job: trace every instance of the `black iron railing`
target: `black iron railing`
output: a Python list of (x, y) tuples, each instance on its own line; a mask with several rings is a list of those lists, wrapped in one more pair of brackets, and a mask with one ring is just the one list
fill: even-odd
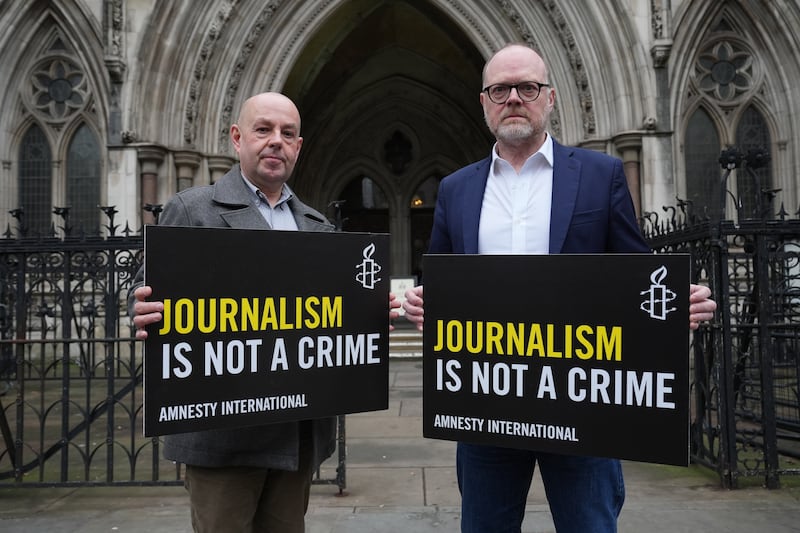
[[(126, 296), (141, 257), (141, 235), (114, 225), (114, 208), (102, 208), (108, 221), (102, 237), (69, 229), (68, 220), (45, 236), (26, 233), (20, 210), (14, 211), (19, 223), (15, 231), (8, 229), (0, 240), (0, 394), (0, 471), (0, 486), (35, 486), (61, 484), (180, 484), (181, 466), (161, 459), (159, 439), (142, 437), (142, 373), (140, 344), (135, 341), (126, 308)], [(800, 217), (771, 209), (777, 191), (762, 188), (751, 213), (744, 213), (740, 202), (734, 201), (736, 222), (725, 217), (726, 181), (733, 172), (750, 172), (763, 158), (726, 151), (721, 159), (723, 191), (717, 213), (698, 213), (684, 200), (660, 213), (643, 213), (642, 230), (655, 251), (691, 253), (693, 281), (709, 284), (719, 307), (715, 319), (692, 335), (692, 458), (718, 472), (723, 486), (735, 488), (743, 477), (761, 477), (766, 487), (778, 487), (781, 476), (799, 474), (800, 444)], [(340, 419), (338, 468), (334, 479), (317, 478), (315, 482), (345, 485), (344, 419)]]
[[(0, 241), (0, 486), (87, 485), (149, 485), (182, 483), (181, 465), (161, 459), (159, 437), (145, 438), (142, 433), (142, 344), (134, 340), (134, 331), (127, 313), (127, 295), (142, 258), (142, 236), (126, 227), (123, 231), (114, 224), (115, 208), (102, 208), (107, 220), (103, 236), (89, 234), (69, 228), (66, 210), (55, 211), (65, 222), (46, 235), (27, 233), (20, 209), (13, 213), (19, 222), (16, 232), (8, 228)], [(345, 485), (345, 448), (344, 417), (339, 417), (338, 464), (334, 477), (326, 478), (318, 472), (314, 483)]]
[[(789, 217), (782, 207), (775, 215), (769, 209), (777, 191), (762, 189), (753, 168), (764, 161), (763, 153), (743, 157), (733, 149), (722, 153), (722, 194), (719, 217), (698, 216), (687, 202), (678, 201), (678, 208), (665, 208), (663, 216), (646, 212), (642, 219), (644, 232), (654, 250), (661, 252), (683, 252), (692, 254), (693, 280), (709, 284), (719, 307), (713, 323), (700, 329), (693, 337), (692, 424), (692, 457), (695, 462), (709, 466), (718, 472), (724, 486), (734, 488), (742, 477), (760, 477), (768, 488), (778, 488), (781, 475), (800, 475), (797, 461), (800, 457), (800, 286), (800, 217)], [(752, 213), (742, 213), (742, 202), (734, 201), (738, 222), (726, 219), (724, 205), (730, 194), (725, 189), (727, 180), (733, 171), (749, 173), (761, 194)]]

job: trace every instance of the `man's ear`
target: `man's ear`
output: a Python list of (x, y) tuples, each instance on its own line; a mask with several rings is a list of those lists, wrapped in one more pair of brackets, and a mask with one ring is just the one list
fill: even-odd
[(549, 106), (551, 110), (554, 109), (556, 98), (556, 93), (555, 89), (551, 87), (548, 94)]
[(240, 146), (241, 132), (237, 124), (233, 124), (230, 129), (230, 137), (235, 149), (238, 153)]

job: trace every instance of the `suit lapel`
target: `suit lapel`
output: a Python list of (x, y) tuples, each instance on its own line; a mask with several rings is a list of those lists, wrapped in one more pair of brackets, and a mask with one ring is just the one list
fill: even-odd
[(483, 200), (487, 182), (491, 161), (491, 157), (478, 163), (475, 168), (473, 175), (468, 177), (467, 181), (467, 185), (464, 189), (463, 208), (463, 245), (465, 254), (478, 254), (478, 235), (480, 218)]
[(574, 152), (571, 148), (563, 146), (554, 141), (554, 157), (552, 203), (551, 211), (549, 251), (551, 254), (560, 253), (563, 247), (575, 207), (580, 181), (581, 162), (573, 157)]

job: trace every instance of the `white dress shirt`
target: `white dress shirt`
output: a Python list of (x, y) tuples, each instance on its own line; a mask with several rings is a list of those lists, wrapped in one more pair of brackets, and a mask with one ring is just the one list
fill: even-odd
[(553, 142), (549, 133), (538, 151), (528, 158), (518, 174), (507, 160), (498, 156), (496, 143), (492, 150), (492, 159), (479, 222), (478, 247), (480, 254), (549, 254), (550, 220), (552, 201), (553, 167)]

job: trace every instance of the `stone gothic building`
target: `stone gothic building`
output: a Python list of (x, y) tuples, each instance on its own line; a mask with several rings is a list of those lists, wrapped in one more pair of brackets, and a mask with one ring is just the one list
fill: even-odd
[[(607, 152), (622, 158), (636, 209), (643, 214), (688, 199), (694, 213), (717, 218), (725, 201), (728, 218), (748, 217), (763, 196), (776, 195), (772, 207), (797, 212), (800, 159), (800, 0), (0, 0), (0, 231), (34, 234), (70, 226), (76, 231), (96, 232), (108, 220), (98, 205), (115, 212), (115, 223), (135, 229), (153, 220), (153, 208), (186, 187), (214, 182), (235, 162), (228, 130), (243, 99), (266, 90), (282, 91), (297, 103), (303, 118), (304, 147), (291, 185), (302, 199), (332, 217), (340, 216), (345, 230), (391, 232), (393, 275), (417, 274), (431, 223), (438, 181), (454, 169), (486, 156), (492, 144), (478, 100), (483, 62), (506, 42), (525, 41), (539, 50), (548, 62), (558, 101), (549, 129), (561, 142)], [(746, 152), (761, 147), (771, 157), (753, 173), (735, 171), (726, 184), (731, 194), (721, 192), (719, 153), (730, 145)]]

